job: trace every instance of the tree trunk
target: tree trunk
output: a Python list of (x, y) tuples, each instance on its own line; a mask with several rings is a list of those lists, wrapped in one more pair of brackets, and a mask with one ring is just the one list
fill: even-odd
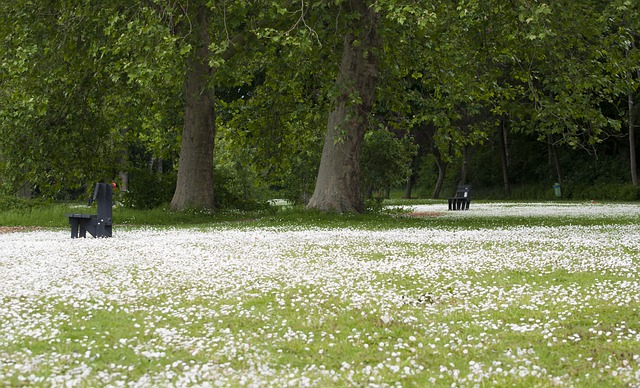
[(360, 213), (364, 211), (364, 204), (361, 192), (360, 159), (368, 117), (374, 101), (378, 66), (378, 61), (375, 52), (381, 43), (377, 32), (378, 16), (365, 0), (350, 0), (345, 3), (347, 13), (354, 13), (360, 15), (351, 19), (353, 24), (350, 31), (345, 34), (340, 70), (336, 83), (339, 93), (334, 111), (329, 114), (326, 134), (315, 190), (306, 208), (343, 213)]
[(630, 167), (632, 183), (633, 187), (638, 187), (637, 159), (636, 154), (635, 127), (634, 101), (633, 94), (629, 92), (628, 97), (628, 105), (629, 111), (628, 115), (629, 141)]
[(199, 208), (214, 209), (213, 161), (215, 132), (214, 101), (215, 96), (208, 84), (210, 69), (208, 64), (210, 39), (209, 34), (209, 10), (205, 4), (200, 4), (197, 9), (192, 31), (194, 50), (188, 62), (188, 67), (184, 85), (185, 110), (176, 188), (171, 204), (171, 210), (184, 210), (188, 208)]
[(118, 173), (120, 182), (119, 189), (120, 192), (127, 192), (128, 190), (128, 173), (123, 171)]
[[(629, 111), (628, 115), (629, 141), (630, 167), (631, 178), (633, 187), (638, 188), (638, 182), (637, 161), (636, 146), (635, 132), (636, 122), (636, 109), (633, 92), (631, 90), (628, 95), (628, 107)], [(637, 36), (634, 34), (631, 44), (632, 51), (636, 49), (636, 44)], [(640, 70), (637, 70), (637, 77), (640, 78)], [(631, 73), (629, 78), (633, 79), (633, 73)], [(629, 52), (627, 52), (627, 57), (629, 56)]]
[(410, 199), (412, 195), (413, 187), (413, 185), (416, 179), (416, 174), (413, 170), (407, 179), (405, 187), (405, 192), (403, 198), (406, 199)]
[(502, 169), (503, 183), (503, 187), (504, 193), (508, 198), (510, 195), (510, 186), (508, 168), (509, 162), (508, 153), (507, 138), (508, 132), (505, 124), (505, 120), (503, 116), (500, 121), (500, 152)]
[[(119, 180), (119, 186), (118, 190), (121, 192), (127, 192), (128, 188), (128, 166), (129, 168), (128, 160), (129, 156), (128, 151), (128, 147), (124, 146), (119, 154), (118, 162), (121, 169), (118, 174)], [(127, 135), (128, 128), (124, 128), (120, 130), (121, 139), (125, 139)]]
[(560, 164), (559, 158), (556, 147), (554, 145), (554, 141), (553, 137), (550, 133), (548, 136), (549, 150), (550, 156), (552, 159), (555, 169), (556, 176), (557, 180), (557, 184), (558, 182), (561, 186), (563, 184), (561, 167)]
[(440, 198), (441, 191), (443, 186), (446, 174), (447, 167), (447, 163), (443, 160), (438, 150), (434, 152), (435, 160), (438, 170), (438, 176), (436, 184), (433, 192), (432, 199), (436, 199)]
[[(419, 151), (412, 159), (411, 168), (411, 172), (408, 177), (406, 183), (405, 188), (405, 192), (403, 198), (406, 199), (410, 199), (412, 196), (413, 188), (417, 181), (418, 177), (419, 164), (421, 160), (419, 156)], [(422, 147), (417, 148), (420, 150)], [(414, 141), (415, 143), (415, 136)]]
[(460, 178), (459, 185), (463, 185), (467, 184), (467, 179), (469, 167), (470, 157), (471, 154), (469, 150), (470, 145), (465, 145), (463, 149), (463, 161), (461, 169), (461, 173)]

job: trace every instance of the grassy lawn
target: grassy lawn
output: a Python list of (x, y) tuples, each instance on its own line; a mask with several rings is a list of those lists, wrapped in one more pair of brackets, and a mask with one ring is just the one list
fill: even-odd
[[(49, 228), (0, 234), (0, 384), (11, 386), (196, 386), (439, 386), (638, 386), (640, 375), (640, 205), (575, 203), (478, 203), (466, 212), (448, 212), (440, 201), (361, 217), (311, 214), (293, 210), (256, 214), (184, 217), (181, 227), (168, 226), (171, 215), (132, 214), (140, 218), (163, 219), (154, 226), (141, 226), (124, 213), (116, 213), (113, 239), (70, 239), (63, 209), (29, 212), (33, 224)], [(4, 214), (0, 224), (10, 224)]]

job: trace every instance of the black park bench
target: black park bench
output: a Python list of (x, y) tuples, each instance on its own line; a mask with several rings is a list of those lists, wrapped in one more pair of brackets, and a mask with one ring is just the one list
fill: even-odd
[(458, 187), (455, 196), (448, 198), (448, 210), (468, 210), (470, 205), (471, 197), (470, 193), (471, 191), (471, 185), (463, 185)]
[(71, 238), (84, 237), (85, 239), (87, 231), (92, 237), (112, 237), (112, 185), (104, 183), (97, 183), (95, 189), (93, 196), (89, 201), (89, 206), (93, 201), (97, 201), (97, 214), (65, 214), (69, 219), (71, 227)]

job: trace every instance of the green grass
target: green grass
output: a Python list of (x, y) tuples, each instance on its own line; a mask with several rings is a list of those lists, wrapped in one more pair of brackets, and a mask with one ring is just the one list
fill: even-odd
[[(523, 310), (515, 300), (508, 308), (480, 313), (466, 309), (448, 309), (456, 303), (453, 297), (445, 302), (409, 304), (399, 306), (390, 313), (394, 316), (413, 316), (420, 320), (434, 323), (432, 331), (417, 330), (414, 324), (396, 319), (385, 323), (374, 311), (378, 306), (370, 305), (357, 309), (345, 309), (347, 303), (336, 296), (324, 298), (311, 311), (299, 310), (292, 301), (306, 299), (313, 290), (302, 288), (283, 291), (279, 296), (261, 295), (241, 301), (245, 311), (252, 311), (252, 317), (224, 314), (215, 321), (198, 320), (188, 315), (186, 324), (174, 315), (161, 313), (165, 300), (143, 300), (132, 306), (113, 305), (109, 308), (89, 310), (86, 305), (79, 308), (54, 300), (41, 301), (42, 313), (63, 317), (65, 322), (56, 340), (27, 342), (5, 352), (19, 354), (28, 347), (31, 357), (71, 354), (71, 361), (54, 362), (37, 373), (45, 374), (73, 368), (74, 360), (87, 363), (96, 370), (122, 371), (132, 382), (144, 375), (162, 373), (168, 365), (224, 364), (236, 370), (250, 369), (250, 364), (268, 354), (268, 363), (302, 371), (312, 364), (324, 371), (354, 368), (353, 381), (365, 382), (370, 377), (361, 371), (367, 366), (374, 368), (383, 364), (373, 382), (393, 382), (399, 377), (388, 368), (399, 368), (422, 373), (408, 374), (401, 379), (403, 385), (426, 385), (428, 377), (435, 379), (437, 386), (448, 386), (457, 380), (440, 369), (443, 365), (465, 377), (471, 372), (472, 364), (497, 365), (505, 370), (512, 370), (531, 362), (542, 366), (548, 375), (565, 376), (564, 381), (582, 386), (624, 385), (622, 380), (609, 374), (599, 375), (593, 364), (621, 367), (637, 354), (637, 339), (617, 338), (610, 342), (607, 336), (596, 336), (589, 331), (595, 318), (602, 323), (598, 329), (614, 332), (618, 322), (628, 322), (626, 329), (640, 331), (638, 303), (620, 309), (601, 302), (566, 319), (566, 306), (548, 306), (542, 311)], [(206, 351), (194, 354), (188, 345), (166, 345), (162, 355), (149, 357), (132, 351), (132, 346), (157, 341), (157, 329), (170, 329), (206, 341), (217, 338)], [(186, 311), (202, 305), (213, 308), (238, 302), (204, 298), (199, 300), (181, 299), (172, 303), (172, 311)], [(546, 379), (508, 375), (491, 377), (485, 384), (496, 385), (536, 386)], [(553, 329), (548, 336), (539, 330), (524, 332), (509, 330), (505, 324), (530, 324), (537, 322), (546, 323)], [(592, 284), (593, 276), (578, 274), (560, 282), (586, 288)], [(251, 344), (251, 349), (245, 348), (233, 356), (223, 353), (225, 340)], [(342, 386), (349, 382), (342, 378), (335, 382), (323, 374), (317, 374), (321, 386)], [(510, 276), (514, 283), (502, 279), (501, 288), (521, 286), (522, 276)], [(558, 274), (552, 273), (536, 279), (540, 283), (558, 283)], [(462, 344), (452, 341), (448, 333), (465, 340)], [(3, 381), (15, 386), (22, 383), (16, 378)], [(222, 335), (228, 328), (234, 336)], [(565, 340), (580, 335), (580, 341)], [(499, 324), (495, 330), (490, 328), (490, 324)]]
[[(0, 301), (13, 314), (2, 315), (25, 330), (11, 333), (11, 323), (0, 327), (0, 383), (11, 386), (44, 385), (41, 381), (25, 381), (25, 376), (73, 375), (75, 368), (90, 367), (93, 372), (80, 385), (90, 386), (162, 376), (158, 385), (178, 384), (179, 377), (195, 366), (214, 368), (210, 379), (227, 377), (226, 385), (242, 386), (239, 375), (256, 376), (259, 365), (271, 367), (262, 377), (283, 383), (289, 375), (306, 375), (317, 386), (362, 386), (370, 384), (417, 386), (449, 386), (457, 384), (496, 386), (547, 386), (555, 384), (591, 387), (636, 385), (638, 381), (624, 377), (625, 368), (636, 374), (640, 369), (640, 299), (623, 293), (632, 286), (637, 288), (640, 253), (632, 243), (615, 253), (633, 260), (630, 272), (609, 270), (587, 271), (552, 265), (537, 267), (524, 265), (495, 272), (482, 268), (445, 268), (437, 275), (401, 269), (375, 271), (341, 284), (342, 288), (326, 289), (302, 282), (292, 285), (277, 277), (260, 279), (261, 283), (230, 284), (211, 291), (205, 282), (183, 280), (180, 284), (147, 281), (131, 256), (130, 286), (145, 296), (129, 300), (87, 297), (79, 300), (59, 295), (16, 297), (5, 294)], [(163, 210), (138, 211), (129, 209), (114, 209), (115, 225), (127, 225), (128, 230), (144, 225), (166, 226), (179, 225), (215, 233), (216, 229), (269, 228), (350, 228), (374, 231), (408, 228), (474, 231), (539, 226), (582, 226), (603, 225), (613, 228), (638, 222), (630, 218), (538, 217), (407, 218), (397, 214), (378, 213), (341, 216), (293, 209), (251, 213), (174, 213)], [(359, 265), (393, 262), (390, 252), (400, 257), (437, 259), (451, 250), (464, 253), (493, 252), (526, 253), (563, 252), (563, 259), (578, 263), (589, 254), (613, 254), (588, 245), (571, 250), (571, 244), (480, 241), (470, 248), (457, 243), (391, 243), (388, 247), (361, 240), (344, 245), (323, 242), (279, 252), (289, 264), (315, 254), (312, 265), (332, 262), (326, 258), (338, 250)], [(66, 227), (65, 213), (91, 212), (61, 204), (27, 210), (2, 212), (1, 225)], [(28, 373), (18, 373), (16, 365), (28, 364), (40, 360)], [(349, 299), (351, 287), (356, 287), (363, 301)], [(490, 374), (482, 378), (474, 373), (477, 365)], [(96, 371), (108, 372), (111, 376), (102, 381)], [(104, 295), (117, 294), (116, 289), (107, 289)], [(540, 368), (533, 376), (531, 364)]]
[[(130, 225), (135, 226), (154, 225), (158, 226), (167, 225), (194, 225), (214, 222), (237, 221), (251, 219), (269, 212), (237, 212), (225, 211), (214, 214), (196, 211), (174, 212), (164, 208), (159, 208), (148, 210), (143, 210), (115, 207), (113, 211), (113, 217), (116, 225)], [(46, 227), (65, 227), (69, 224), (66, 215), (74, 213), (96, 214), (96, 206), (90, 207), (79, 204), (50, 204), (31, 208), (12, 210), (6, 210), (0, 213), (0, 225), (7, 226)]]
[[(127, 225), (136, 226), (189, 226), (231, 223), (240, 227), (249, 226), (276, 227), (285, 225), (311, 227), (351, 227), (378, 230), (412, 227), (463, 228), (505, 228), (521, 226), (603, 225), (603, 220), (584, 217), (545, 217), (541, 216), (527, 217), (518, 216), (453, 218), (445, 217), (405, 217), (402, 211), (371, 212), (363, 214), (337, 214), (303, 210), (301, 206), (285, 207), (274, 207), (261, 211), (233, 211), (225, 210), (212, 213), (196, 211), (173, 212), (166, 207), (142, 210), (119, 207), (114, 207), (113, 216), (115, 226)], [(78, 203), (53, 203), (0, 211), (0, 226), (49, 227), (59, 228), (68, 226), (68, 220), (65, 214), (78, 213), (95, 213), (97, 209)], [(385, 204), (397, 205), (442, 204), (442, 213), (446, 215), (446, 202), (442, 200), (395, 200), (386, 200)], [(639, 221), (621, 217), (607, 222), (615, 222), (619, 224), (631, 224)]]

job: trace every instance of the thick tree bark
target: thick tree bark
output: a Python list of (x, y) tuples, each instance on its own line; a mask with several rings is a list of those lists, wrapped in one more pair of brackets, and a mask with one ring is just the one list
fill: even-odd
[(182, 137), (178, 170), (176, 191), (171, 202), (171, 210), (184, 210), (190, 208), (199, 208), (214, 209), (213, 161), (215, 132), (214, 101), (214, 92), (209, 86), (210, 68), (208, 64), (210, 39), (209, 34), (209, 12), (205, 4), (200, 4), (197, 10), (197, 14), (193, 22), (194, 50), (188, 64), (184, 85), (185, 112), (184, 125)]
[(334, 110), (329, 116), (319, 171), (314, 192), (306, 208), (324, 211), (334, 211), (340, 213), (360, 213), (364, 211), (364, 204), (361, 191), (360, 157), (369, 114), (373, 105), (378, 71), (378, 60), (375, 53), (380, 44), (377, 27), (379, 17), (368, 5), (366, 0), (349, 0), (346, 4), (348, 13), (358, 13), (360, 17), (354, 17), (351, 31), (345, 34), (342, 58), (339, 75), (336, 82), (339, 92)]

